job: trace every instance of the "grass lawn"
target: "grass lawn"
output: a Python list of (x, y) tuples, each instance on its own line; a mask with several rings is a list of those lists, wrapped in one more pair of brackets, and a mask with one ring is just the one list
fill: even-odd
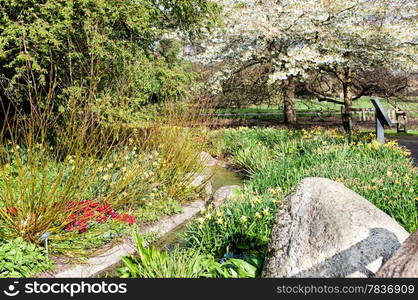
[[(298, 111), (308, 111), (315, 112), (319, 111), (328, 112), (340, 112), (342, 106), (337, 104), (328, 102), (320, 102), (316, 100), (312, 99), (297, 99), (295, 103), (296, 109)], [(244, 108), (233, 108), (217, 109), (216, 113), (246, 114), (249, 113), (282, 113), (281, 105), (275, 105), (271, 106), (265, 105), (256, 105)], [(397, 105), (408, 113), (408, 116), (416, 118), (418, 115), (418, 104), (416, 101), (415, 103), (406, 101), (398, 101)], [(353, 102), (353, 108), (373, 108), (373, 105), (370, 100), (370, 97), (363, 97)], [(386, 99), (380, 99), (384, 107), (388, 109), (392, 107), (387, 101)]]
[[(298, 99), (295, 104), (297, 116), (301, 124), (309, 123), (313, 123), (319, 126), (325, 125), (324, 121), (334, 124), (340, 122), (341, 116), (340, 117), (341, 105), (327, 102), (321, 102), (311, 99)], [(220, 119), (231, 119), (244, 122), (243, 124), (248, 121), (253, 122), (257, 125), (261, 122), (265, 121), (275, 123), (282, 123), (284, 119), (281, 105), (275, 105), (271, 106), (265, 105), (258, 105), (244, 108), (237, 108), (219, 109), (215, 110), (216, 117)], [(402, 109), (406, 111), (408, 119), (408, 133), (415, 134), (418, 129), (417, 125), (418, 121), (418, 102), (398, 101), (398, 106)], [(353, 108), (374, 108), (369, 97), (364, 97), (354, 101)], [(381, 99), (383, 106), (388, 109), (392, 107), (385, 99)], [(396, 132), (396, 130), (387, 130), (388, 133)], [(316, 114), (321, 111), (321, 115)]]

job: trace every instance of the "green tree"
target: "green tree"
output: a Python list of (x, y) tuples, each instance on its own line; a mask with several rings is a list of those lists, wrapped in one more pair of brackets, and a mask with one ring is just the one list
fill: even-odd
[[(153, 97), (160, 100), (169, 97), (176, 97), (184, 94), (193, 77), (189, 69), (175, 53), (176, 49), (174, 42), (166, 43), (170, 32), (179, 32), (176, 38), (190, 39), (198, 35), (203, 28), (209, 29), (217, 24), (218, 6), (211, 1), (201, 0), (185, 1), (125, 0), (0, 0), (0, 94), (2, 106), (6, 110), (18, 109), (28, 112), (35, 105), (50, 103), (56, 108), (64, 105), (71, 98), (83, 99), (86, 103), (100, 104), (107, 101), (113, 106), (122, 104), (126, 107), (135, 108), (146, 103)], [(158, 47), (164, 42), (166, 47)], [(164, 54), (157, 50), (163, 48)]]
[(338, 89), (344, 99), (338, 101), (348, 110), (363, 91), (354, 94), (356, 82), (354, 76), (383, 67), (399, 69), (407, 69), (412, 72), (417, 70), (418, 52), (417, 19), (417, 2), (413, 0), (390, 1), (386, 0), (347, 0), (343, 1), (329, 0), (247, 0), (238, 2), (233, 0), (217, 0), (224, 8), (225, 31), (203, 41), (207, 51), (193, 57), (194, 60), (210, 66), (222, 63), (222, 66), (210, 82), (214, 91), (222, 94), (222, 82), (244, 66), (270, 64), (270, 80), (272, 84), (278, 82), (283, 85), (284, 110), (288, 124), (294, 124), (296, 120), (294, 101), (294, 92), (297, 82), (319, 81), (323, 86), (311, 84), (312, 91), (318, 98), (333, 101), (327, 94), (326, 78), (332, 77), (339, 84)]

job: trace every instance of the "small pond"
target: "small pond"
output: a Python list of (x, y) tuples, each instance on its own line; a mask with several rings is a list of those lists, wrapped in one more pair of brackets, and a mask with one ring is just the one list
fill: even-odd
[(211, 180), (213, 191), (215, 191), (221, 187), (223, 186), (230, 185), (236, 185), (243, 186), (243, 179), (235, 172), (226, 168), (224, 168), (220, 166), (215, 166), (210, 168), (213, 173)]

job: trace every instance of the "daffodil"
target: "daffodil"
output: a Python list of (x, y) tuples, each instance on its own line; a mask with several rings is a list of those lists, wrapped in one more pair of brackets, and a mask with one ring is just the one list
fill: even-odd
[(106, 181), (111, 179), (112, 176), (110, 174), (106, 174), (101, 178)]
[(241, 222), (246, 223), (248, 221), (248, 217), (246, 216), (241, 216), (240, 218)]
[(255, 197), (251, 200), (252, 203), (256, 204), (261, 202), (261, 199), (257, 196)]

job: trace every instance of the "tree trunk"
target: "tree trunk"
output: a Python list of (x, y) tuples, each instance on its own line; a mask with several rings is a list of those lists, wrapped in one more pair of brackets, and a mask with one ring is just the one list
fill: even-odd
[(352, 100), (351, 96), (350, 87), (349, 83), (344, 83), (343, 86), (344, 104), (344, 106), (347, 112), (348, 111), (351, 109), (352, 105)]
[(413, 233), (389, 259), (379, 270), (376, 274), (376, 277), (391, 278), (401, 278), (405, 277), (412, 278), (418, 278), (418, 230)]
[(284, 104), (283, 106), (284, 110), (285, 124), (288, 125), (293, 126), (297, 124), (295, 105), (295, 94), (296, 82), (293, 78), (289, 78), (291, 79), (288, 79), (285, 85), (283, 96), (284, 96)]
[(351, 69), (347, 68), (345, 72), (344, 77), (342, 84), (343, 88), (344, 112), (343, 116), (344, 128), (346, 132), (350, 133), (352, 129), (352, 122), (350, 109), (352, 108), (352, 102), (350, 84), (351, 86)]

